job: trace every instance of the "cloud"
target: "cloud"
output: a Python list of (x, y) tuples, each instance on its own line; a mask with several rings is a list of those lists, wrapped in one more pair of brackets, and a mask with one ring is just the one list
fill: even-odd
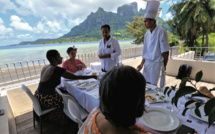
[(21, 35), (17, 35), (17, 38), (25, 39), (34, 38), (29, 34), (19, 34)]
[(2, 37), (4, 37), (12, 34), (13, 30), (11, 28), (7, 28), (4, 26), (4, 22), (0, 17), (0, 32), (1, 30), (0, 35)]
[(159, 16), (160, 17), (162, 18), (163, 12), (161, 9)]
[(10, 26), (14, 27), (16, 30), (31, 31), (33, 31), (33, 29), (28, 23), (24, 22), (22, 22), (22, 21), (18, 16), (14, 15), (12, 15), (10, 19), (11, 21)]
[(173, 18), (172, 14), (170, 12), (166, 14), (165, 20), (168, 20)]
[[(0, 13), (8, 13), (9, 18), (4, 18), (5, 24), (9, 24), (10, 28), (7, 28), (3, 25), (1, 23), (2, 20), (0, 20), (0, 30), (3, 29), (4, 33), (9, 33), (14, 35), (9, 37), (11, 38), (22, 40), (20, 38), (31, 37), (26, 35), (29, 34), (35, 39), (40, 38), (55, 38), (59, 37), (59, 32), (62, 37), (62, 35), (69, 32), (71, 28), (79, 24), (85, 20), (88, 15), (92, 12), (96, 12), (100, 6), (106, 11), (111, 12), (116, 12), (118, 7), (127, 4), (134, 2), (138, 2), (138, 9), (142, 8), (144, 9), (146, 5), (146, 2), (141, 0), (111, 0), (107, 1), (97, 0), (0, 0)], [(14, 10), (9, 12), (8, 10)]]
[(70, 27), (74, 26), (86, 19), (87, 15), (88, 15), (92, 12), (96, 12), (98, 8), (98, 7), (102, 7), (106, 11), (116, 12), (117, 11), (117, 7), (136, 1), (138, 3), (139, 9), (141, 8), (145, 8), (146, 2), (139, 0), (111, 0), (107, 1), (95, 0), (55, 0), (27, 0), (15, 0), (16, 4), (18, 4), (20, 8), (17, 10), (19, 14), (24, 15), (28, 15), (30, 14), (35, 16), (39, 18), (45, 17), (49, 20), (54, 21), (65, 21), (71, 22), (67, 25)]
[(65, 28), (64, 25), (65, 24), (61, 21), (57, 22), (58, 21), (51, 21), (49, 20), (45, 17), (43, 17), (37, 24), (36, 28), (35, 26), (34, 29), (35, 33), (51, 33), (49, 32), (54, 33), (56, 33), (60, 31)]
[(16, 5), (12, 2), (9, 0), (0, 0), (0, 12), (4, 13), (8, 10), (16, 9)]

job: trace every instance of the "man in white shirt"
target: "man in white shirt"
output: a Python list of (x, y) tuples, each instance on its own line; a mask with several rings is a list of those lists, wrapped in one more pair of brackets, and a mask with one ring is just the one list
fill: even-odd
[(101, 27), (101, 30), (103, 37), (100, 41), (98, 51), (98, 57), (100, 58), (101, 62), (101, 68), (103, 72), (105, 72), (109, 70), (114, 66), (116, 65), (119, 59), (119, 55), (121, 54), (121, 49), (118, 40), (110, 35), (110, 26), (106, 24)]
[(144, 20), (145, 26), (148, 30), (149, 29), (146, 33), (144, 37), (144, 42), (142, 56), (142, 62), (137, 66), (137, 70), (139, 70), (140, 71), (143, 67), (144, 65), (143, 74), (147, 82), (156, 86), (160, 75), (161, 67), (163, 66), (165, 71), (168, 60), (169, 52), (169, 44), (167, 32), (162, 28), (156, 25), (156, 21), (155, 19), (157, 15), (157, 11), (153, 11), (152, 12), (153, 8), (150, 8), (150, 4), (154, 6), (157, 4), (158, 7), (156, 8), (158, 9), (159, 6), (158, 1), (150, 1), (149, 6), (148, 4), (149, 0), (147, 3), (148, 9), (148, 13), (146, 7), (146, 12), (144, 15)]

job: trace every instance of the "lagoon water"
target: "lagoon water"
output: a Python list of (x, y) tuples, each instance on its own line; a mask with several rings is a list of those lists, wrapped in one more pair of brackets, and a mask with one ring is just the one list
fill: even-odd
[[(31, 60), (42, 59), (46, 57), (46, 54), (47, 50), (51, 49), (55, 49), (58, 50), (63, 57), (67, 56), (67, 55), (66, 51), (68, 47), (72, 47), (74, 44), (78, 50), (77, 54), (84, 54), (97, 53), (99, 41), (94, 41), (96, 42), (88, 42), (70, 43), (66, 43), (52, 44), (48, 44), (28, 45), (24, 45), (8, 46), (4, 46), (0, 47), (0, 54), (1, 60), (0, 65), (4, 65), (4, 64), (17, 62), (22, 61), (27, 61)], [(133, 40), (119, 40), (119, 43), (122, 49), (134, 47), (138, 47), (137, 45), (133, 44), (132, 45)]]

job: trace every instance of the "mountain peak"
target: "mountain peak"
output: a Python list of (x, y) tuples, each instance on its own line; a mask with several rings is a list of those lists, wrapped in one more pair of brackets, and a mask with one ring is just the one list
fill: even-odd
[(123, 5), (123, 6), (117, 8), (117, 14), (121, 16), (134, 16), (138, 11), (138, 7), (137, 2), (131, 2), (133, 3)]
[(102, 8), (100, 6), (96, 12), (104, 12), (104, 9)]

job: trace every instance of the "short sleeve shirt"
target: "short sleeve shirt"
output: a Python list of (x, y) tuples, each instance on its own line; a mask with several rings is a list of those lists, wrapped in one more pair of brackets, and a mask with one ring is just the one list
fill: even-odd
[(69, 71), (73, 73), (75, 73), (80, 70), (82, 70), (82, 68), (79, 68), (75, 66), (79, 64), (80, 66), (80, 64), (85, 66), (86, 68), (86, 66), (81, 60), (77, 59), (75, 59), (76, 65), (72, 64), (73, 63), (69, 60), (71, 59), (67, 59), (67, 60), (63, 62), (62, 67)]

